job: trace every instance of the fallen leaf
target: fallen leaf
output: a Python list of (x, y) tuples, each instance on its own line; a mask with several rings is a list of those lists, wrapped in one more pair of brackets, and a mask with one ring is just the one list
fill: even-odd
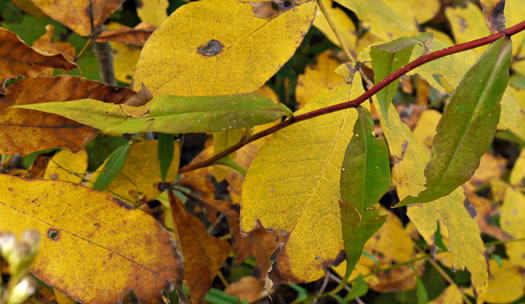
[(334, 56), (332, 51), (329, 50), (322, 53), (317, 57), (317, 61), (315, 65), (308, 65), (305, 69), (304, 73), (298, 76), (297, 81), (297, 85), (295, 91), (296, 99), (298, 104), (297, 107), (301, 108), (319, 92), (324, 89), (328, 88), (332, 88), (345, 82), (343, 77), (335, 73), (336, 68), (340, 65), (338, 61)]
[(42, 73), (48, 71), (52, 68), (67, 70), (75, 69), (77, 65), (67, 59), (61, 54), (51, 55), (44, 53), (25, 44), (15, 33), (0, 27), (0, 82), (2, 85), (6, 79), (15, 79), (20, 76), (27, 77), (37, 77)]
[(184, 96), (164, 95), (155, 97), (145, 105), (140, 107), (129, 106), (120, 104), (111, 104), (92, 99), (84, 99), (67, 102), (53, 102), (16, 106), (22, 108), (36, 110), (59, 115), (96, 128), (106, 132), (119, 133), (155, 132), (168, 133), (204, 133), (249, 127), (275, 121), (285, 116), (291, 116), (291, 111), (282, 104), (261, 96), (251, 94), (249, 95), (200, 96)]
[[(525, 283), (524, 277), (521, 269), (511, 264), (509, 260), (503, 259), (500, 267), (495, 260), (490, 260), (489, 263), (491, 271), (491, 276), (489, 280), (489, 285), (486, 300), (487, 303), (513, 303), (521, 298), (524, 293), (523, 287)], [(464, 291), (472, 297), (472, 293), (470, 289)]]
[[(525, 231), (523, 228), (523, 224), (525, 220), (525, 196), (517, 190), (509, 186), (506, 191), (504, 203), (503, 202), (502, 212), (500, 220), (501, 225), (501, 229), (510, 234), (515, 239), (525, 238)], [(505, 244), (507, 254), (512, 264), (525, 268), (525, 247), (522, 240), (521, 242), (510, 242)]]
[(37, 180), (29, 181), (5, 175), (0, 175), (0, 191), (2, 199), (0, 210), (2, 217), (0, 224), (0, 230), (8, 230), (20, 234), (29, 228), (39, 231), (42, 241), (37, 257), (30, 269), (40, 280), (64, 293), (69, 297), (84, 303), (114, 303), (119, 301), (122, 295), (133, 289), (138, 298), (147, 303), (162, 303), (161, 290), (169, 285), (169, 282), (180, 284), (182, 279), (182, 261), (171, 237), (154, 219), (141, 211), (117, 200), (107, 194), (91, 190), (83, 186), (61, 181), (45, 181)]
[(81, 150), (75, 154), (66, 150), (62, 150), (57, 153), (50, 159), (43, 178), (53, 180), (68, 181), (74, 183), (79, 183), (83, 181), (85, 172), (86, 172), (88, 163), (88, 156), (86, 150)]
[(17, 82), (8, 88), (8, 94), (4, 96), (0, 95), (0, 145), (0, 154), (16, 153), (24, 155), (32, 152), (57, 147), (65, 148), (77, 153), (90, 140), (89, 135), (94, 129), (55, 115), (21, 109), (10, 108), (13, 106), (33, 104), (54, 101), (66, 101), (84, 98), (90, 98), (117, 104), (121, 103), (137, 93), (129, 89), (114, 87), (101, 83), (73, 76), (60, 76), (49, 78), (45, 77), (25, 79)]
[[(308, 120), (274, 133), (257, 154), (250, 166), (242, 189), (241, 210), (241, 228), (245, 233), (262, 226), (266, 229), (283, 231), (288, 237), (283, 249), (279, 253), (271, 274), (272, 279), (287, 281), (312, 281), (324, 276), (324, 269), (338, 262), (338, 257), (343, 248), (339, 208), (340, 193), (338, 181), (345, 150), (353, 133), (352, 129), (358, 115), (353, 108)], [(297, 113), (302, 113), (357, 97), (362, 93), (361, 79), (358, 74), (353, 82), (354, 86), (345, 84), (324, 91)], [(327, 133), (335, 136), (326, 137)]]
[[(248, 93), (258, 89), (285, 64), (294, 53), (308, 30), (315, 15), (316, 5), (314, 1), (308, 1), (297, 5), (274, 18), (266, 19), (255, 17), (251, 4), (233, 0), (192, 2), (179, 8), (158, 28), (145, 44), (135, 71), (133, 87), (137, 88), (143, 83), (150, 89), (154, 96), (172, 94), (188, 96), (203, 95), (219, 95)], [(217, 26), (217, 22), (221, 22), (221, 26)]]
[(187, 283), (191, 298), (195, 303), (201, 303), (204, 297), (211, 287), (214, 278), (227, 257), (231, 248), (230, 244), (226, 241), (215, 238), (208, 234), (207, 229), (197, 217), (187, 212), (178, 198), (170, 191), (169, 196), (173, 219), (176, 225), (177, 234), (180, 239), (182, 255), (184, 260), (184, 279)]
[(428, 303), (431, 304), (461, 304), (463, 303), (463, 299), (461, 291), (455, 284), (447, 287), (439, 297)]
[(155, 30), (157, 28), (151, 24), (147, 22), (143, 22), (132, 28), (119, 24), (115, 26), (111, 24), (107, 26), (105, 31), (100, 34), (96, 39), (97, 42), (113, 41), (118, 42), (125, 43), (137, 46), (143, 46), (147, 40)]
[(137, 0), (137, 13), (140, 19), (144, 22), (148, 22), (156, 27), (160, 26), (164, 21), (168, 18), (167, 11), (169, 4), (169, 0)]
[(33, 3), (47, 15), (65, 25), (77, 33), (82, 36), (89, 36), (95, 34), (92, 25), (96, 28), (102, 25), (111, 14), (120, 7), (124, 0), (82, 0), (60, 1), (37, 0), (33, 0)]
[(59, 42), (53, 41), (55, 26), (50, 24), (46, 26), (46, 34), (45, 34), (32, 44), (33, 47), (53, 55), (60, 54), (64, 56), (67, 60), (71, 61), (75, 61), (75, 49), (70, 43), (64, 42)]
[[(128, 150), (126, 159), (122, 168), (116, 177), (109, 185), (105, 187), (105, 190), (120, 198), (120, 199), (135, 203), (140, 200), (148, 201), (151, 200), (161, 192), (158, 187), (162, 180), (158, 158), (158, 144), (157, 140), (146, 140), (131, 144)], [(176, 142), (175, 147), (174, 156), (166, 178), (169, 181), (174, 180), (178, 173), (180, 154), (180, 143)], [(90, 181), (95, 181), (102, 170), (104, 171), (107, 159), (92, 176)]]
[(231, 284), (225, 289), (225, 293), (232, 295), (242, 300), (247, 301), (251, 303), (256, 301), (261, 298), (266, 296), (267, 294), (264, 288), (264, 281), (258, 280), (257, 278), (250, 276), (241, 278), (239, 281), (237, 281)]

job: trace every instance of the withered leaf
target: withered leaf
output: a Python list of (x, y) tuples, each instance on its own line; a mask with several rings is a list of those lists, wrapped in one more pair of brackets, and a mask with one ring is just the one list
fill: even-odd
[(147, 22), (143, 22), (132, 28), (123, 25), (117, 29), (106, 30), (99, 35), (96, 40), (97, 42), (114, 41), (131, 44), (138, 46), (143, 46), (146, 41), (153, 32), (155, 31), (156, 27), (151, 24)]
[(75, 49), (70, 43), (53, 41), (55, 26), (49, 23), (46, 27), (46, 33), (33, 43), (33, 47), (43, 51), (54, 55), (59, 54), (63, 55), (67, 60), (75, 61)]
[(68, 61), (62, 54), (52, 55), (47, 55), (25, 44), (15, 33), (0, 27), (0, 84), (10, 78), (16, 78), (20, 76), (27, 77), (34, 77), (38, 76), (43, 72), (51, 68), (70, 70), (78, 67), (75, 63)]
[(30, 110), (9, 108), (13, 106), (56, 101), (68, 101), (89, 98), (111, 103), (120, 104), (137, 93), (129, 89), (116, 87), (74, 76), (60, 76), (58, 77), (40, 77), (21, 80), (8, 88), (7, 96), (0, 95), (0, 139), (0, 154), (7, 153), (16, 153), (24, 155), (36, 151), (56, 147), (62, 147), (77, 153), (89, 140), (88, 136), (94, 129), (56, 115)]

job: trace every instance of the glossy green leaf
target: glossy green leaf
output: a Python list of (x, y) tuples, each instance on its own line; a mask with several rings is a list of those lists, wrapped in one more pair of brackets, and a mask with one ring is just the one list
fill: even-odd
[(175, 146), (174, 141), (174, 137), (172, 134), (168, 134), (160, 133), (158, 136), (158, 157), (160, 165), (161, 177), (164, 182), (172, 162), (174, 155)]
[(501, 109), (499, 102), (506, 88), (508, 81), (512, 47), (510, 40), (502, 38), (492, 44), (471, 69), (467, 73), (453, 94), (437, 127), (437, 133), (434, 137), (431, 158), (425, 169), (426, 189), (419, 193), (417, 197), (407, 197), (396, 206), (402, 206), (410, 204), (430, 202), (447, 195), (464, 183), (469, 180), (479, 165), (480, 159), (494, 139)]
[(111, 153), (107, 162), (102, 171), (91, 188), (95, 190), (102, 191), (114, 180), (121, 170), (124, 165), (127, 155), (130, 144), (129, 143), (121, 146)]
[(347, 260), (347, 268), (344, 282), (346, 282), (361, 255), (364, 244), (383, 224), (386, 219), (375, 209), (370, 210), (372, 206), (378, 202), (381, 197), (388, 189), (390, 185), (390, 170), (388, 149), (383, 138), (375, 139), (373, 133), (374, 125), (371, 115), (368, 110), (362, 107), (357, 107), (358, 118), (354, 126), (354, 134), (346, 150), (342, 168), (340, 185), (342, 200), (340, 206), (344, 247)]
[[(388, 76), (408, 63), (410, 59), (413, 50), (416, 45), (421, 44), (426, 48), (433, 37), (433, 33), (427, 32), (414, 37), (403, 37), (392, 41), (388, 43), (371, 47), (370, 54), (372, 61), (372, 66), (374, 73), (375, 82), (377, 83), (384, 79)], [(382, 112), (387, 113), (389, 104), (392, 100), (397, 90), (400, 79), (397, 79), (386, 87), (377, 93)]]
[(251, 94), (252, 95), (202, 96), (186, 97), (182, 96), (166, 95), (156, 97), (145, 105), (140, 107), (112, 104), (90, 99), (85, 99), (66, 102), (54, 102), (24, 105), (20, 107), (59, 115), (106, 132), (123, 133), (151, 132), (172, 133), (201, 133), (221, 131), (229, 129), (243, 128), (263, 124), (277, 120), (284, 116), (291, 116), (291, 111), (283, 105), (265, 97)]

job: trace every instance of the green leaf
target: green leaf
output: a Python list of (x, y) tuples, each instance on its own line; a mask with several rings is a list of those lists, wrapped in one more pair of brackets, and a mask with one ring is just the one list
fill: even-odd
[(54, 102), (24, 105), (20, 107), (59, 115), (106, 132), (123, 133), (151, 132), (172, 133), (201, 133), (221, 131), (229, 129), (243, 128), (263, 124), (277, 120), (284, 116), (291, 116), (291, 111), (283, 105), (265, 97), (251, 94), (252, 95), (202, 96), (186, 97), (182, 96), (166, 95), (156, 97), (142, 107), (136, 107), (107, 103), (91, 99), (85, 99), (66, 102)]
[(362, 275), (360, 274), (357, 280), (352, 286), (351, 291), (346, 295), (344, 299), (347, 303), (359, 297), (366, 295), (368, 291), (368, 286)]
[(172, 162), (174, 155), (175, 144), (174, 143), (174, 137), (172, 134), (168, 134), (160, 133), (158, 136), (158, 157), (160, 165), (161, 177), (164, 182)]
[(428, 295), (426, 289), (422, 280), (413, 264), (410, 264), (410, 266), (415, 273), (417, 277), (416, 286), (416, 291), (417, 303), (420, 304), (427, 304), (428, 302)]
[(237, 163), (229, 156), (229, 155), (217, 161), (215, 164), (220, 165), (218, 164), (226, 166), (236, 171), (242, 175), (246, 175), (246, 169), (245, 169)]
[(448, 251), (448, 249), (443, 240), (440, 228), (440, 223), (438, 220), (437, 224), (437, 228), (434, 234), (434, 243), (436, 247), (443, 251)]
[[(433, 33), (427, 32), (414, 37), (403, 37), (385, 44), (371, 47), (370, 54), (372, 61), (372, 65), (374, 72), (375, 83), (377, 83), (384, 79), (388, 76), (408, 63), (414, 48), (417, 44), (421, 44), (426, 47), (433, 37)], [(377, 93), (377, 97), (379, 100), (382, 112), (387, 113), (389, 105), (397, 91), (400, 80), (399, 78)]]
[(130, 144), (127, 144), (119, 147), (110, 155), (108, 160), (102, 171), (93, 185), (92, 189), (102, 191), (114, 180), (121, 170), (125, 162), (128, 151)]
[(471, 69), (467, 73), (453, 94), (437, 127), (437, 133), (434, 137), (431, 158), (425, 169), (426, 189), (419, 193), (417, 197), (407, 197), (396, 206), (402, 206), (410, 204), (430, 202), (447, 195), (464, 183), (469, 180), (479, 165), (480, 159), (494, 139), (501, 109), (499, 102), (506, 88), (508, 81), (511, 58), (512, 45), (510, 40), (501, 38), (490, 46)]
[(340, 208), (344, 246), (347, 262), (347, 267), (344, 282), (346, 282), (360, 257), (365, 243), (383, 224), (386, 218), (380, 215), (377, 209), (370, 210), (371, 206), (377, 203), (381, 197), (388, 189), (390, 185), (390, 170), (388, 149), (383, 138), (375, 139), (373, 133), (374, 125), (371, 115), (368, 110), (362, 107), (357, 107), (358, 118), (354, 126), (354, 134), (346, 150), (343, 162), (340, 182), (341, 196)]

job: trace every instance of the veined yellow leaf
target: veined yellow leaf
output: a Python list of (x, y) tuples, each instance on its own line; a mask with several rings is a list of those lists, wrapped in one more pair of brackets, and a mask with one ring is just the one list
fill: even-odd
[(44, 174), (44, 179), (67, 181), (75, 183), (80, 183), (83, 179), (83, 177), (87, 169), (88, 161), (88, 156), (86, 151), (84, 149), (76, 153), (65, 150), (63, 150), (57, 153), (51, 158)]
[(143, 82), (155, 96), (170, 94), (192, 96), (237, 94), (255, 91), (277, 72), (294, 53), (310, 27), (315, 15), (316, 7), (315, 1), (306, 1), (296, 5), (274, 17), (260, 18), (256, 16), (250, 3), (244, 3), (237, 0), (191, 2), (177, 9), (153, 34), (146, 43), (141, 53), (134, 75), (134, 88), (139, 88)]
[[(324, 276), (324, 268), (335, 263), (343, 248), (339, 207), (340, 193), (339, 179), (345, 150), (353, 134), (353, 127), (357, 117), (356, 109), (348, 109), (308, 120), (291, 126), (273, 134), (256, 156), (249, 169), (242, 189), (241, 210), (241, 229), (246, 232), (253, 230), (259, 225), (267, 229), (281, 230), (290, 235), (277, 258), (272, 278), (293, 281), (312, 281)], [(356, 76), (352, 85), (344, 84), (331, 89), (326, 89), (297, 113), (303, 113), (356, 97), (363, 92), (360, 76)]]

